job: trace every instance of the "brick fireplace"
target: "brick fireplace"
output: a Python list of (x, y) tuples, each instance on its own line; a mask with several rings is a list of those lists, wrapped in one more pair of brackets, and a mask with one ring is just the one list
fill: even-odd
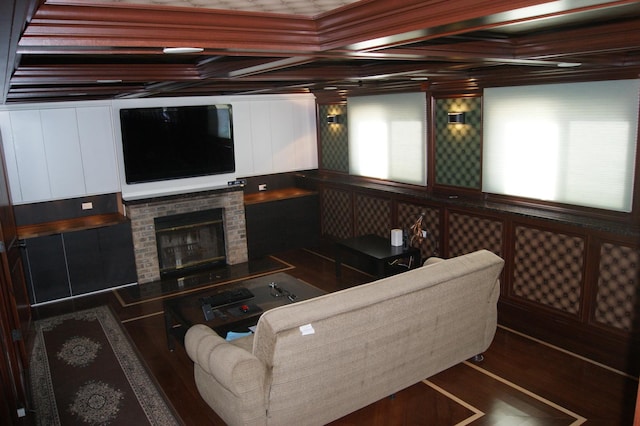
[(247, 262), (248, 258), (245, 219), (244, 200), (242, 188), (232, 187), (214, 191), (208, 191), (204, 193), (198, 193), (184, 194), (130, 201), (124, 201), (127, 216), (131, 219), (138, 284), (142, 284), (158, 280), (161, 278), (158, 256), (154, 219), (174, 215), (220, 208), (223, 212), (226, 263), (230, 265)]

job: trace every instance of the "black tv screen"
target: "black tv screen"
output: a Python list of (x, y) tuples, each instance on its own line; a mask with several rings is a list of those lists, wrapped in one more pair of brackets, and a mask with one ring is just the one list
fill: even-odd
[(126, 183), (130, 184), (230, 173), (235, 172), (235, 162), (231, 105), (182, 106), (120, 109), (120, 118)]

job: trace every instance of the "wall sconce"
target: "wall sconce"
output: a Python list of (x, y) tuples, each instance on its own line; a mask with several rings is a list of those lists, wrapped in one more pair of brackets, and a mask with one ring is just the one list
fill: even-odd
[(343, 120), (342, 115), (338, 114), (336, 115), (327, 115), (326, 119), (328, 124), (342, 124)]
[(463, 112), (449, 112), (448, 115), (448, 124), (465, 124), (465, 113)]

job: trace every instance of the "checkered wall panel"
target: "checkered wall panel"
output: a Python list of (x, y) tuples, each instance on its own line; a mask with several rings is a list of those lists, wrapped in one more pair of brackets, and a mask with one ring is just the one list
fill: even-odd
[(357, 223), (356, 235), (375, 234), (386, 238), (390, 238), (391, 222), (391, 199), (377, 198), (359, 194), (355, 196), (356, 225)]
[(424, 212), (425, 216), (422, 223), (424, 229), (430, 234), (420, 247), (422, 259), (432, 256), (440, 256), (441, 254), (438, 245), (440, 238), (440, 214), (438, 209), (430, 208), (414, 204), (399, 202), (397, 208), (398, 228), (405, 229), (409, 229)]
[[(320, 164), (322, 169), (348, 173), (349, 167), (348, 140), (348, 133), (347, 110), (346, 105), (319, 105), (318, 110), (319, 118), (318, 123), (321, 152)], [(338, 124), (330, 124), (326, 122), (327, 115), (341, 115), (342, 122)]]
[(597, 297), (595, 311), (595, 321), (621, 330), (630, 331), (639, 329), (638, 306), (639, 301), (638, 288), (638, 281), (640, 274), (640, 250), (606, 243), (601, 246)]
[(486, 249), (502, 257), (503, 226), (502, 222), (486, 218), (476, 217), (452, 212), (449, 216), (449, 244), (448, 257), (453, 257), (458, 256), (482, 249)]
[(578, 314), (580, 305), (585, 251), (585, 242), (583, 238), (521, 226), (516, 226), (515, 231), (515, 243), (513, 289), (513, 295), (571, 314)]
[(353, 227), (351, 209), (351, 196), (350, 192), (342, 191), (330, 188), (326, 188), (321, 192), (322, 214), (322, 232), (323, 236), (331, 237), (337, 239), (342, 239), (351, 237)]
[[(436, 100), (435, 117), (435, 184), (476, 189), (481, 189), (481, 160), (482, 144), (481, 139), (482, 127), (481, 98), (477, 97), (470, 98), (445, 98)], [(465, 112), (465, 124), (448, 125), (448, 111)]]

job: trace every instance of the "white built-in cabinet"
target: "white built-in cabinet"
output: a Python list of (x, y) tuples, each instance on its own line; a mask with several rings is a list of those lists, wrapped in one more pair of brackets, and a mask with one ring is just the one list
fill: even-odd
[[(311, 95), (264, 95), (258, 96), (209, 97), (78, 102), (7, 106), (0, 110), (0, 127), (13, 204), (23, 204), (121, 192), (126, 199), (127, 194), (140, 195), (175, 191), (186, 192), (190, 189), (201, 189), (205, 186), (225, 185), (235, 178), (313, 169), (317, 168), (316, 119), (315, 98)], [(227, 103), (232, 104), (236, 163), (235, 174), (203, 178), (194, 178), (188, 183), (176, 181), (156, 182), (138, 185), (135, 189), (123, 182), (120, 129), (117, 119), (121, 109), (164, 105), (178, 105)]]
[(0, 125), (12, 199), (14, 204), (22, 204), (79, 197), (91, 195), (118, 192), (120, 189), (114, 143), (110, 105), (82, 107), (69, 107), (65, 106), (33, 109), (16, 109), (0, 111)]
[(236, 154), (236, 174), (240, 176), (253, 176), (302, 170), (314, 169), (318, 166), (317, 158), (315, 101), (313, 97), (286, 97), (261, 100), (255, 98), (245, 102), (234, 102), (233, 107), (235, 144)]

